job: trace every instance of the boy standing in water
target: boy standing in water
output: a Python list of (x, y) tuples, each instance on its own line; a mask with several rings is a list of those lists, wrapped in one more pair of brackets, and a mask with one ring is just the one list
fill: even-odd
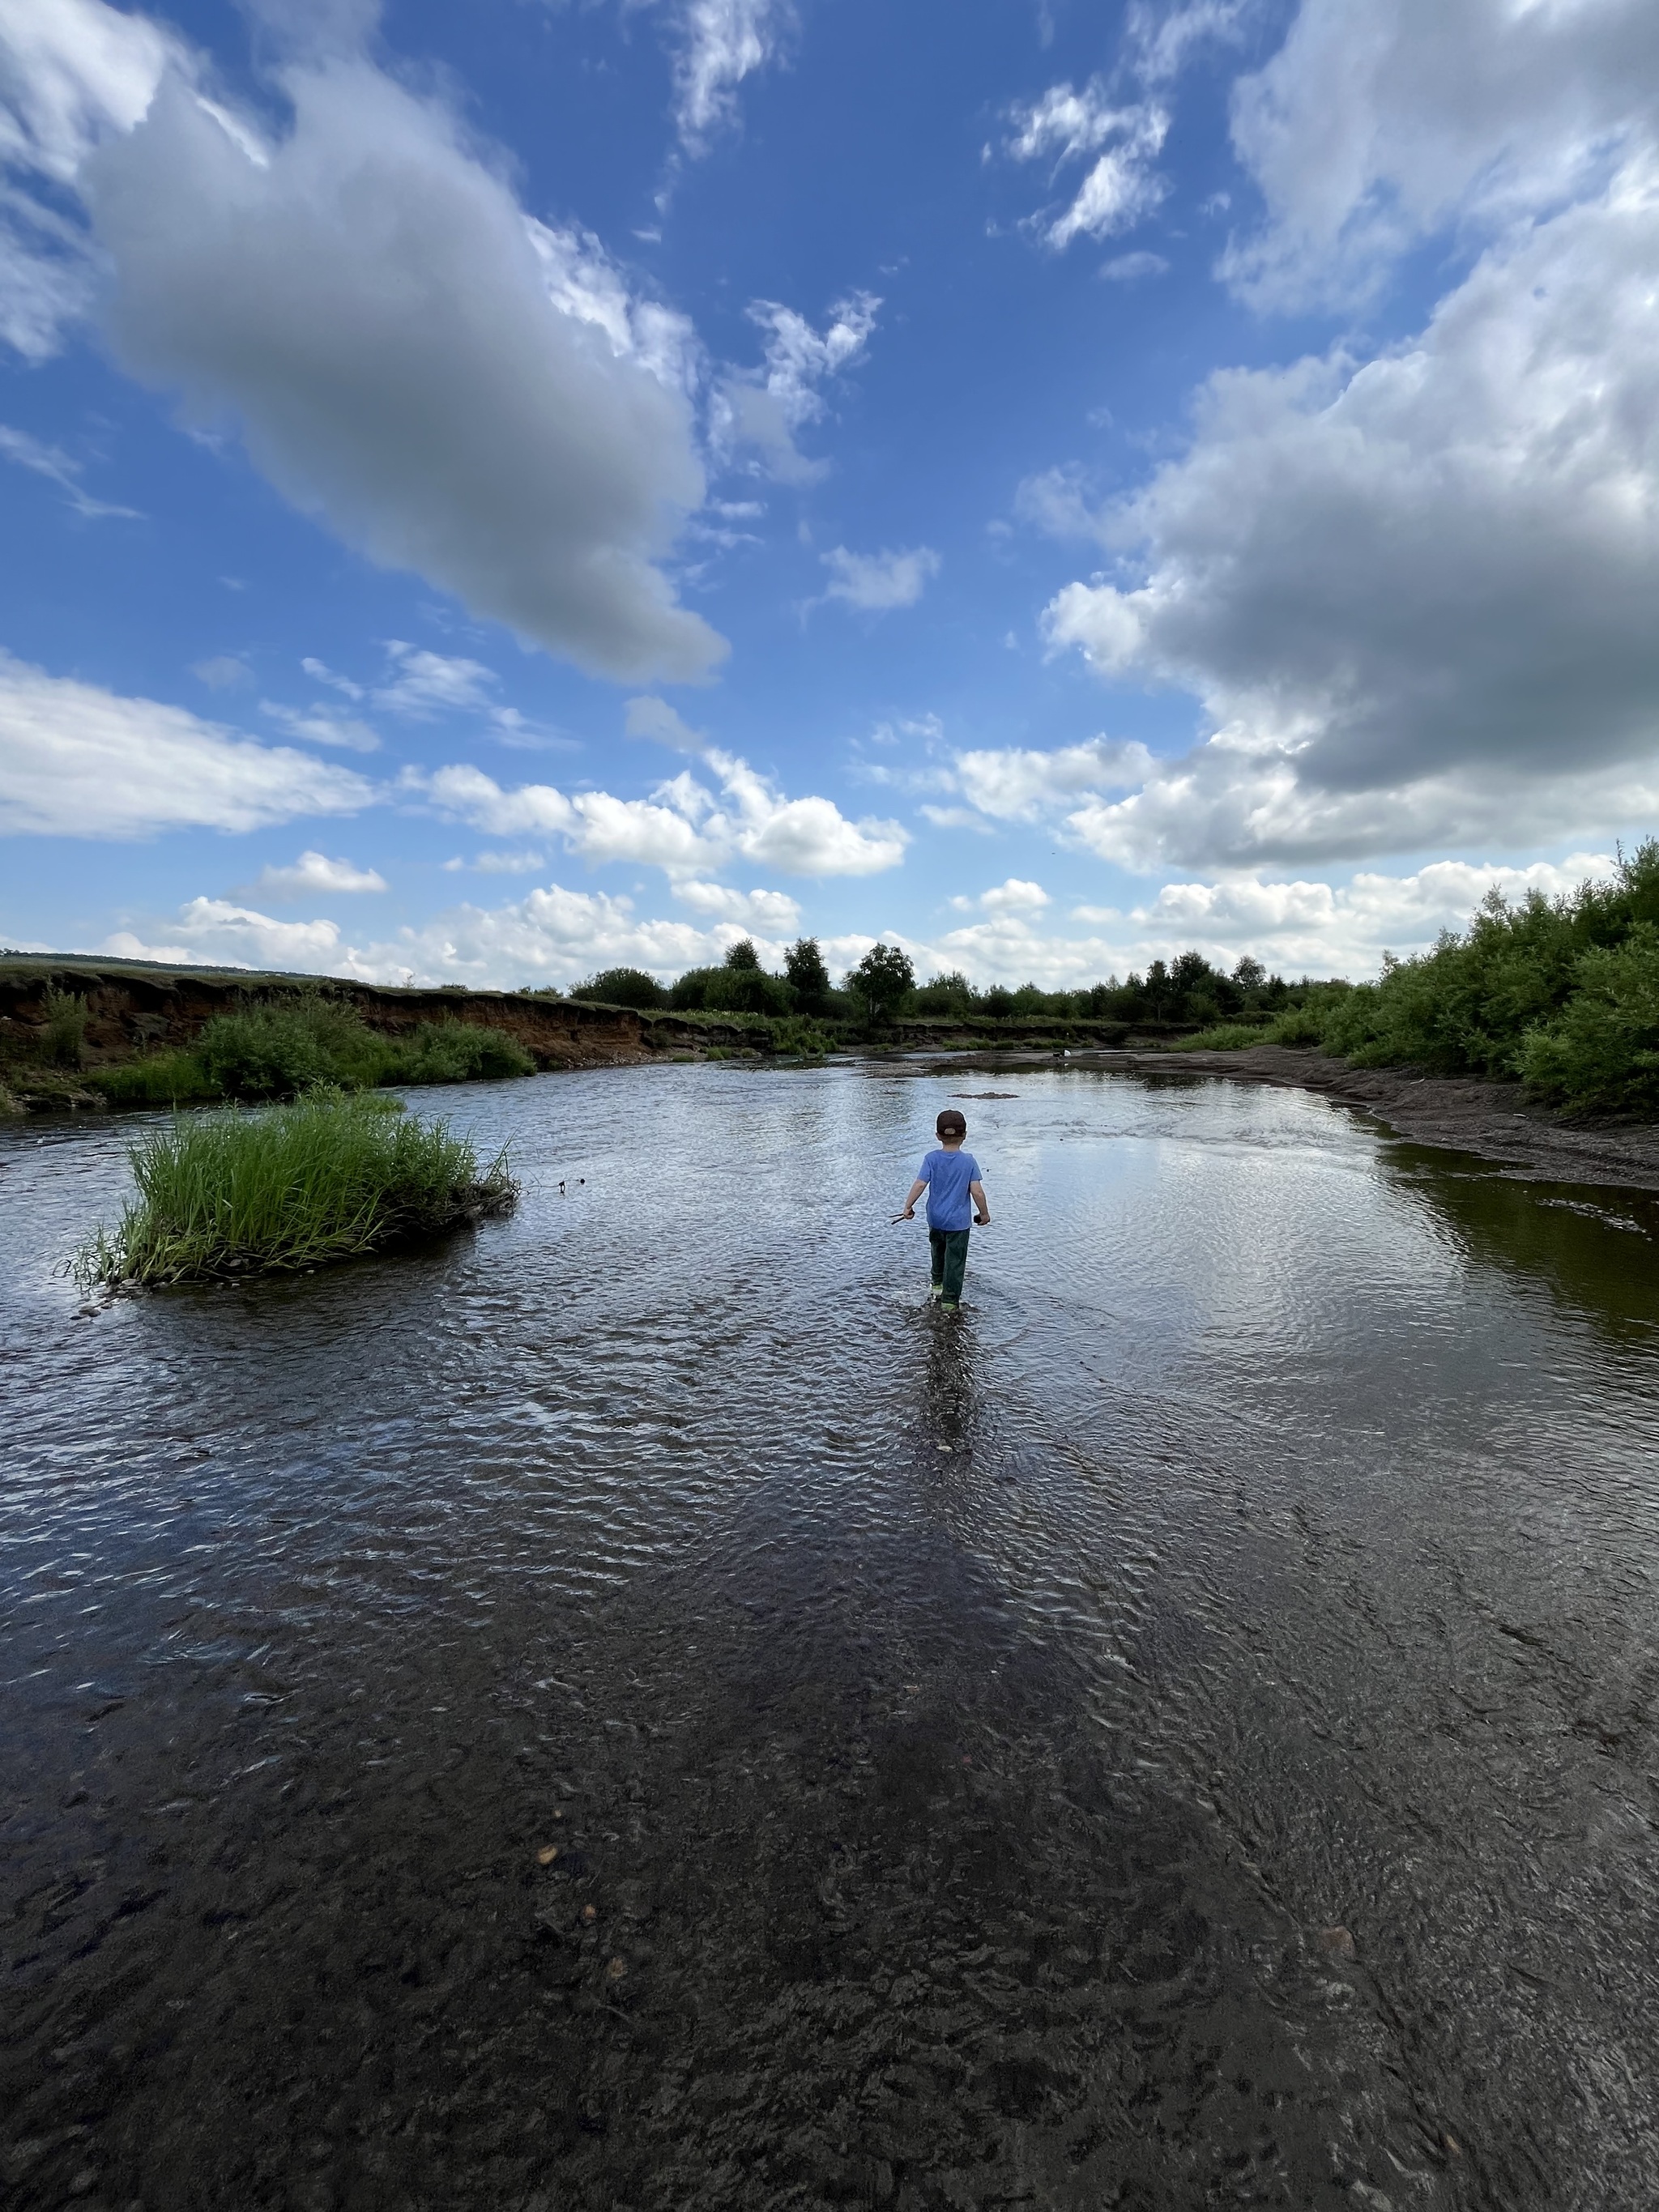
[(958, 1310), (967, 1259), (971, 1219), (984, 1227), (990, 1218), (977, 1162), (961, 1148), (968, 1129), (963, 1115), (949, 1108), (939, 1114), (935, 1123), (940, 1147), (926, 1155), (906, 1200), (902, 1219), (913, 1219), (915, 1200), (927, 1191), (932, 1269), (930, 1298), (948, 1313)]

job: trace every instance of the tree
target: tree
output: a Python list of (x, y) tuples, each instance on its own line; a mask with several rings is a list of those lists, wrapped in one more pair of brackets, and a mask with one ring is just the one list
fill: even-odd
[(847, 988), (863, 1003), (870, 1026), (888, 1017), (914, 986), (914, 970), (910, 959), (901, 949), (878, 942), (847, 977)]
[(725, 966), (729, 969), (754, 971), (760, 969), (762, 964), (758, 952), (751, 939), (745, 938), (729, 946), (725, 956)]
[(814, 938), (802, 938), (787, 950), (785, 967), (787, 981), (793, 987), (802, 1010), (811, 1012), (818, 1010), (829, 995), (831, 986), (818, 941)]
[(1243, 992), (1253, 993), (1260, 991), (1267, 983), (1267, 972), (1262, 963), (1253, 957), (1246, 955), (1240, 957), (1233, 972), (1233, 981)]
[(961, 971), (951, 971), (946, 974), (934, 975), (917, 990), (915, 999), (916, 1011), (923, 1014), (960, 1018), (970, 1011), (974, 1002), (974, 991)]
[(619, 967), (599, 972), (590, 980), (572, 988), (572, 998), (641, 1009), (659, 1008), (667, 1003), (668, 994), (651, 975), (636, 968)]
[(1012, 994), (1004, 987), (996, 984), (982, 994), (980, 1004), (984, 1013), (994, 1021), (1001, 1022), (1010, 1018), (1015, 1009), (1015, 1001)]

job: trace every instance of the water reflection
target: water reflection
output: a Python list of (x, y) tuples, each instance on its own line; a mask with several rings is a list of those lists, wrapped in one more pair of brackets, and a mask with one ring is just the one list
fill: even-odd
[(1659, 1203), (1644, 1194), (1518, 1180), (1476, 1158), (1395, 1141), (1385, 1142), (1379, 1155), (1385, 1170), (1425, 1198), (1452, 1240), (1475, 1262), (1501, 1267), (1522, 1281), (1547, 1285), (1566, 1308), (1603, 1324), (1613, 1338), (1644, 1341), (1659, 1323), (1659, 1266), (1656, 1265)]
[[(1656, 1698), (1651, 1245), (1583, 1205), (1395, 1141), (1327, 1101), (1188, 1078), (703, 1067), (550, 1079), (445, 1099), (489, 1143), (511, 1139), (527, 1191), (520, 1215), (443, 1249), (284, 1285), (125, 1304), (88, 1322), (56, 1265), (121, 1187), (121, 1136), (94, 1128), (0, 1134), (0, 1354), (11, 1423), (1, 1507), (9, 1778), (6, 2171), (19, 2206), (725, 2207), (742, 2203), (1644, 2206), (1658, 2200), (1650, 1965), (1659, 1927), (1651, 1846)], [(997, 1224), (975, 1241), (963, 1315), (928, 1311), (922, 1231), (886, 1228), (946, 1090), (1014, 1092), (967, 1105)], [(660, 1173), (665, 1127), (686, 1173)]]

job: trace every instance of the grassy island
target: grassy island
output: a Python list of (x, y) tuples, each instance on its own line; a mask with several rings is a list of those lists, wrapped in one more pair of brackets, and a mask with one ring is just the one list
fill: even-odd
[(444, 1127), (404, 1118), (399, 1102), (383, 1097), (315, 1091), (294, 1103), (251, 1111), (232, 1109), (183, 1116), (145, 1133), (131, 1153), (137, 1194), (112, 1231), (100, 1230), (76, 1257), (74, 1273), (83, 1285), (162, 1286), (235, 1280), (262, 1273), (304, 1272), (508, 1211), (518, 1195), (503, 1153), (482, 1167), (471, 1145)]

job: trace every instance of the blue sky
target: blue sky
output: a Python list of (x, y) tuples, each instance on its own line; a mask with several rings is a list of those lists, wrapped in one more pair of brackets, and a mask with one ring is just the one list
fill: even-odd
[(1659, 823), (1659, 15), (1635, 0), (1413, 0), (876, 6), (872, 0), (475, 0), (467, 8), (285, 0), (142, 13), (91, 0), (0, 0), (0, 937), (10, 944), (483, 983), (565, 982), (620, 961), (671, 975), (750, 933), (770, 957), (808, 931), (844, 966), (878, 934), (981, 981), (1085, 982), (1189, 945), (1300, 972), (1362, 974), (1464, 919), (1490, 884), (1560, 889)]

